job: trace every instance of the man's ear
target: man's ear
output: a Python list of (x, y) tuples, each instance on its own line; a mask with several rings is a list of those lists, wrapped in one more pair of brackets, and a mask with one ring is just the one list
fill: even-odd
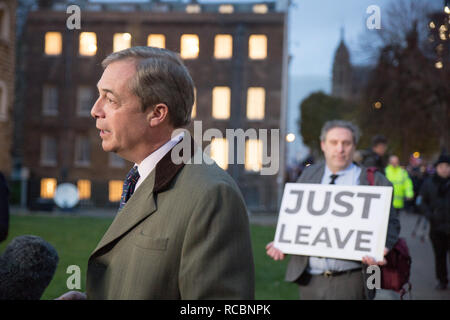
[(167, 119), (168, 121), (169, 115), (169, 111), (167, 105), (161, 103), (154, 106), (152, 111), (147, 114), (147, 121), (151, 127), (155, 127), (162, 123)]
[(324, 153), (324, 141), (321, 140), (320, 143), (321, 149)]

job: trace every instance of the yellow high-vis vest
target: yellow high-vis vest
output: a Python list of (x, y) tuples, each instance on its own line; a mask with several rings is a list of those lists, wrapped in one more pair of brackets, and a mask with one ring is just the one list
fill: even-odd
[(404, 206), (404, 198), (412, 198), (414, 195), (412, 180), (409, 177), (407, 171), (399, 166), (394, 168), (392, 165), (388, 165), (385, 170), (386, 177), (393, 185), (393, 204), (394, 208), (398, 209), (402, 209)]

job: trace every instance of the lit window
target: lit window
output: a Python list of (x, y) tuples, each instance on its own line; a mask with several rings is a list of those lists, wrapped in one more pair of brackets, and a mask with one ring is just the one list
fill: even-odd
[(253, 7), (253, 12), (257, 14), (264, 14), (268, 12), (268, 8), (266, 4), (255, 4)]
[(199, 13), (201, 12), (201, 8), (200, 5), (196, 4), (190, 4), (186, 6), (186, 12), (190, 14), (194, 14)]
[(161, 34), (150, 34), (148, 37), (147, 42), (147, 46), (161, 48), (165, 48), (165, 35)]
[(249, 38), (249, 57), (252, 59), (265, 59), (267, 56), (267, 39), (266, 35), (251, 35)]
[(0, 121), (2, 121), (7, 120), (8, 116), (7, 107), (7, 90), (6, 83), (2, 80), (0, 80)]
[(77, 182), (77, 186), (79, 195), (79, 199), (82, 200), (90, 199), (91, 195), (91, 181), (89, 180), (78, 180)]
[(219, 13), (224, 14), (230, 14), (234, 12), (234, 7), (233, 5), (225, 4), (224, 5), (220, 5), (219, 8)]
[(57, 184), (57, 180), (53, 178), (44, 178), (40, 180), (42, 181), (41, 182), (40, 197), (46, 199), (53, 199)]
[(109, 155), (109, 166), (115, 168), (123, 168), (125, 165), (125, 160), (117, 155), (116, 153), (110, 152)]
[(181, 52), (180, 54), (182, 59), (193, 59), (198, 57), (199, 53), (199, 39), (197, 35), (193, 34), (185, 34), (181, 36)]
[(211, 154), (211, 158), (216, 162), (218, 166), (225, 170), (228, 168), (228, 141), (224, 138), (213, 138), (211, 142), (211, 149), (210, 147)]
[(57, 162), (57, 141), (54, 137), (44, 136), (41, 139), (41, 155), (40, 159), (42, 167), (43, 166), (56, 166)]
[(233, 44), (232, 42), (233, 40), (231, 35), (223, 34), (219, 34), (215, 36), (214, 57), (217, 59), (228, 59), (232, 57), (233, 48)]
[(43, 115), (53, 116), (58, 114), (58, 91), (56, 86), (52, 85), (44, 85), (43, 90), (42, 111)]
[(82, 137), (80, 136), (76, 138), (75, 147), (75, 164), (76, 166), (85, 167), (90, 165), (90, 142), (88, 137)]
[(191, 117), (191, 118), (195, 118), (197, 113), (197, 91), (195, 87), (194, 90), (194, 103), (192, 108)]
[(79, 54), (85, 56), (92, 56), (96, 54), (97, 50), (97, 41), (96, 34), (93, 32), (82, 32), (80, 33), (79, 42)]
[(77, 115), (82, 116), (90, 116), (90, 112), (93, 105), (94, 99), (94, 91), (92, 87), (86, 86), (79, 86), (77, 90)]
[(130, 33), (115, 33), (113, 39), (113, 52), (115, 52), (123, 50), (131, 47), (131, 38), (132, 38)]
[(46, 32), (45, 35), (45, 54), (48, 55), (60, 55), (62, 51), (62, 36), (60, 32)]
[(263, 148), (262, 141), (258, 139), (250, 139), (246, 141), (245, 158), (245, 170), (248, 171), (258, 172), (261, 170), (262, 166), (262, 156)]
[(119, 202), (121, 198), (123, 185), (123, 181), (119, 180), (110, 180), (109, 183), (109, 201), (112, 202)]
[(259, 120), (264, 119), (265, 111), (265, 89), (260, 87), (249, 87), (247, 93), (247, 118), (250, 120)]
[(231, 92), (229, 87), (214, 87), (212, 93), (212, 114), (213, 118), (218, 119), (228, 119), (230, 116), (230, 108)]

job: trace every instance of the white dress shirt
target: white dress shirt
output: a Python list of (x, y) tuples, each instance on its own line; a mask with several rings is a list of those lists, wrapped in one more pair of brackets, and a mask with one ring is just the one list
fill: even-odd
[[(309, 264), (307, 270), (310, 274), (321, 274), (327, 271), (342, 271), (354, 269), (361, 267), (361, 263), (355, 261), (329, 258), (309, 257)], [(335, 181), (335, 185), (359, 185), (360, 182), (359, 179), (361, 172), (361, 168), (352, 163), (345, 169), (336, 173), (338, 176)], [(331, 180), (331, 175), (333, 174), (326, 164), (325, 167), (324, 174), (322, 179), (321, 184), (330, 184)]]
[(137, 182), (135, 188), (135, 192), (151, 172), (156, 166), (159, 161), (184, 137), (184, 132), (181, 132), (155, 151), (145, 158), (139, 165), (135, 164), (138, 168), (138, 170), (140, 176)]

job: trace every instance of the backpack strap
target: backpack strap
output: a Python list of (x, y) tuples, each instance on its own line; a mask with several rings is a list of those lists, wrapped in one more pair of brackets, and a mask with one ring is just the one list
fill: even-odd
[(366, 173), (367, 171), (367, 177), (369, 184), (369, 185), (373, 186), (374, 184), (374, 179), (375, 173), (377, 170), (377, 168), (375, 167), (368, 167)]

